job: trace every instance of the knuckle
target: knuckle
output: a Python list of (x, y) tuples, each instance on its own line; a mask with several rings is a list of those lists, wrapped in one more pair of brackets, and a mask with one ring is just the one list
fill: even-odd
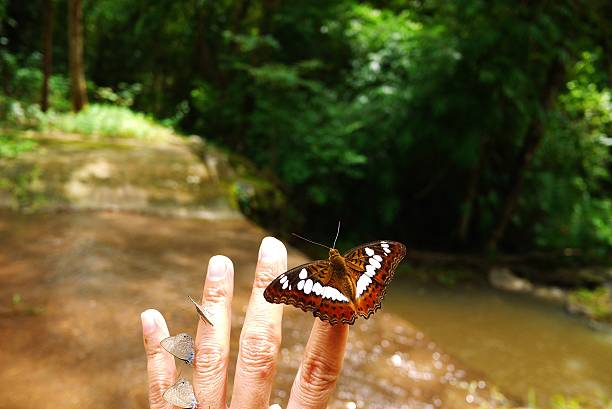
[(225, 283), (222, 281), (213, 285), (206, 285), (204, 289), (204, 299), (208, 302), (219, 303), (223, 303), (227, 297), (228, 293)]
[(160, 344), (160, 342), (154, 339), (146, 338), (145, 339), (145, 352), (148, 359), (152, 359), (162, 354), (163, 354), (164, 351)]
[(327, 392), (334, 388), (339, 376), (341, 369), (341, 364), (334, 363), (329, 360), (320, 357), (311, 352), (307, 352), (304, 357), (301, 369), (301, 380), (300, 385), (304, 394), (311, 395), (315, 398), (319, 396), (322, 392)]
[(164, 392), (169, 388), (171, 384), (169, 380), (164, 375), (160, 373), (150, 377), (149, 382), (149, 400), (152, 407), (160, 407), (166, 405), (163, 396)]
[(278, 274), (278, 270), (274, 264), (270, 263), (262, 264), (258, 266), (253, 285), (253, 289), (265, 289), (270, 283)]
[(167, 404), (166, 403), (161, 394), (157, 393), (158, 394), (153, 394), (150, 390), (149, 397), (150, 407), (153, 408), (163, 407)]
[(204, 343), (197, 348), (195, 359), (195, 371), (197, 375), (207, 379), (214, 377), (224, 376), (225, 367), (228, 360), (228, 353), (227, 349), (218, 344), (208, 343)]
[(272, 376), (275, 369), (276, 361), (280, 343), (280, 335), (271, 329), (246, 332), (240, 341), (240, 352), (239, 357), (241, 366), (245, 371), (263, 378)]

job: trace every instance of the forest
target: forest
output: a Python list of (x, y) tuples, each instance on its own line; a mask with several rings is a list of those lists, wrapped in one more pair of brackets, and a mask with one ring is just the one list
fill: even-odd
[[(339, 219), (345, 227), (340, 241), (383, 234), (402, 239), (415, 248), (457, 252), (573, 252), (595, 257), (609, 256), (612, 242), (611, 109), (612, 45), (609, 1), (518, 2), (473, 0), (445, 1), (227, 1), (189, 0), (152, 2), (133, 0), (15, 2), (0, 1), (0, 113), (6, 121), (16, 121), (21, 112), (81, 110), (86, 104), (112, 104), (142, 112), (186, 134), (196, 134), (249, 159), (282, 193), (282, 203), (272, 208), (262, 202), (250, 209), (262, 223), (301, 233), (328, 243)], [(81, 47), (81, 55), (70, 60), (70, 47)]]

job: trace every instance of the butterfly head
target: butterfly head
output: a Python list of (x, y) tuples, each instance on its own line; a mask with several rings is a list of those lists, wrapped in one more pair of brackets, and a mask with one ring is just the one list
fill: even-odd
[(329, 262), (331, 273), (334, 276), (338, 277), (342, 277), (346, 275), (346, 263), (344, 257), (340, 254), (338, 250), (334, 248), (330, 248), (329, 255)]

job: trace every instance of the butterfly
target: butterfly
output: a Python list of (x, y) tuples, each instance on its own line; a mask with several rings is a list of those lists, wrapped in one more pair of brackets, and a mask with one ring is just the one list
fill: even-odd
[(181, 408), (185, 408), (194, 409), (198, 407), (198, 403), (192, 386), (188, 380), (181, 378), (175, 384), (171, 386), (164, 392), (162, 396), (165, 401)]
[(210, 325), (213, 326), (212, 322), (209, 320), (205, 313), (205, 311), (203, 305), (199, 305), (191, 296), (188, 296), (191, 301), (194, 305), (197, 313), (198, 313), (200, 317), (205, 323)]
[(393, 241), (383, 240), (364, 244), (350, 250), (343, 256), (333, 247), (329, 248), (329, 259), (315, 261), (298, 266), (280, 275), (268, 285), (264, 292), (265, 299), (272, 303), (283, 303), (295, 306), (305, 311), (312, 311), (314, 316), (333, 325), (340, 323), (353, 324), (359, 315), (367, 319), (380, 308), (382, 299), (398, 265), (406, 253), (406, 247), (401, 243)]
[(168, 337), (160, 341), (160, 345), (167, 351), (176, 357), (189, 365), (193, 365), (195, 353), (193, 337), (186, 333), (181, 333), (175, 336)]

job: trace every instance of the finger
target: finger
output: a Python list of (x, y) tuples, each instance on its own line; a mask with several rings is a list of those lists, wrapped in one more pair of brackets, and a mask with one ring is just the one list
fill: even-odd
[(160, 344), (161, 340), (169, 336), (169, 332), (165, 321), (161, 313), (154, 309), (150, 309), (141, 313), (141, 318), (144, 344), (147, 360), (147, 366), (149, 390), (149, 400), (151, 409), (171, 409), (172, 405), (166, 402), (161, 395), (174, 383), (176, 372), (174, 357), (163, 349)]
[(333, 326), (316, 318), (299, 371), (293, 384), (287, 409), (298, 408), (313, 409), (326, 408), (334, 389), (341, 370), (349, 328), (347, 324)]
[(233, 264), (229, 258), (217, 255), (210, 259), (203, 292), (203, 304), (214, 326), (208, 325), (198, 318), (198, 328), (196, 338), (196, 348), (195, 369), (193, 377), (194, 383), (194, 390), (199, 401), (200, 407), (213, 409), (220, 408), (226, 409), (226, 389), (227, 371), (229, 359), (229, 350), (231, 323), (231, 305), (233, 290), (233, 279), (234, 275)]
[(267, 285), (277, 276), (287, 270), (287, 254), (284, 245), (276, 239), (271, 237), (265, 237), (261, 244), (252, 292), (240, 338), (240, 344), (231, 404), (231, 408), (267, 408), (273, 381), (281, 338), (282, 305), (268, 303), (264, 298), (263, 293)]

